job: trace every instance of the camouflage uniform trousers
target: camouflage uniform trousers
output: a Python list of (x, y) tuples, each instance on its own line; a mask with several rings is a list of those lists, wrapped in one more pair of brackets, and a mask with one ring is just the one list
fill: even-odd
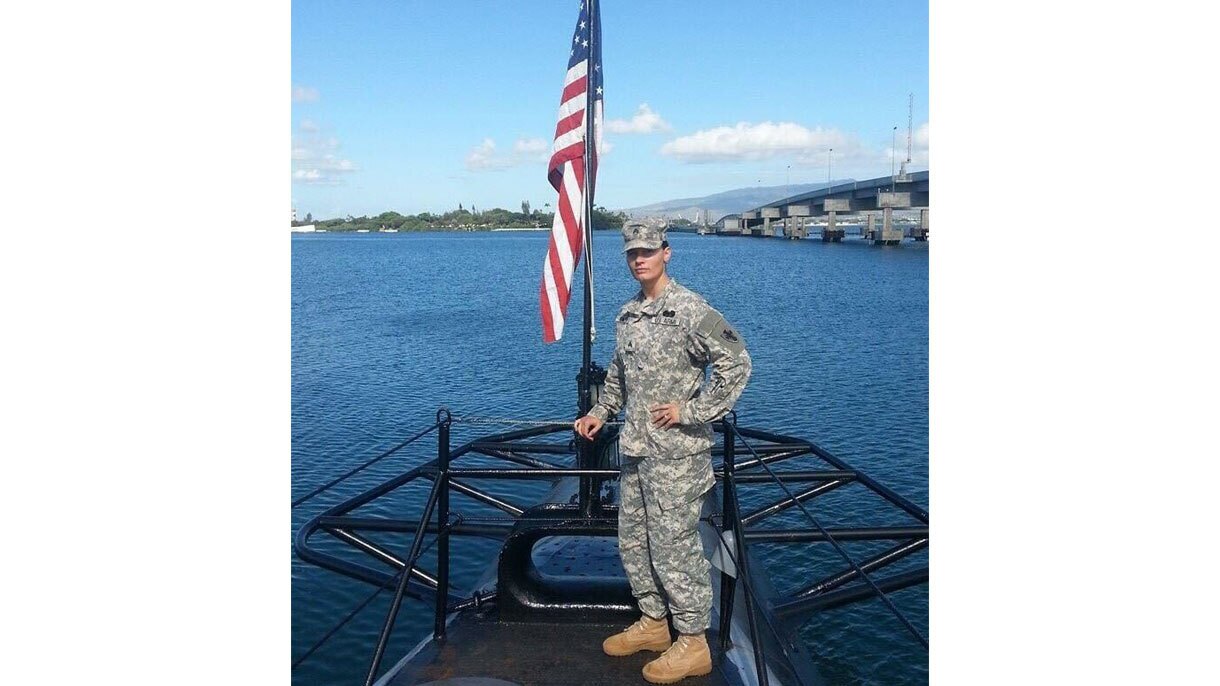
[(640, 458), (624, 456), (621, 475), (619, 521), (619, 550), (632, 590), (642, 612), (654, 619), (672, 615), (674, 628), (685, 634), (698, 634), (709, 628), (712, 597), (710, 565), (705, 555), (697, 527), (705, 495), (714, 483), (709, 450), (695, 455), (679, 458)]

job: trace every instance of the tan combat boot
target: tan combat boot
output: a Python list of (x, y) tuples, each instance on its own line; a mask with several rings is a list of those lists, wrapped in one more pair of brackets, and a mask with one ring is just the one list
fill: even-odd
[(710, 650), (703, 633), (693, 635), (682, 634), (674, 644), (658, 658), (646, 664), (642, 671), (644, 678), (649, 682), (655, 684), (671, 684), (689, 676), (700, 676), (709, 674), (712, 669)]
[(606, 639), (603, 644), (603, 649), (606, 654), (612, 656), (625, 656), (633, 654), (641, 650), (648, 650), (658, 652), (667, 650), (671, 645), (668, 623), (665, 618), (655, 619), (643, 614), (640, 620), (634, 623), (623, 631)]

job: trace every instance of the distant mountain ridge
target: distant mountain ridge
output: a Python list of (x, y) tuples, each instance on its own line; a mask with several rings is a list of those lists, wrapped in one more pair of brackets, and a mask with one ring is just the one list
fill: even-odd
[[(706, 210), (709, 214), (708, 223), (713, 223), (725, 215), (737, 213), (788, 197), (821, 189), (827, 187), (828, 183), (815, 183), (811, 184), (797, 184), (763, 187), (759, 186), (735, 189), (701, 197), (674, 199), (637, 207), (620, 209), (631, 217), (651, 216), (672, 219), (684, 218), (695, 222), (698, 214)], [(831, 181), (829, 185), (837, 185), (850, 182), (855, 179), (840, 179)]]

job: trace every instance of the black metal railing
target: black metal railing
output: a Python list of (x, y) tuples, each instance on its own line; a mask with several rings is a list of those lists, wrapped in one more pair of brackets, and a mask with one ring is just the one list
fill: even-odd
[(765, 647), (759, 637), (755, 618), (757, 602), (749, 581), (750, 577), (742, 521), (738, 515), (740, 508), (735, 481), (735, 442), (733, 432), (728, 428), (735, 423), (735, 414), (731, 413), (721, 424), (726, 427), (724, 431), (723, 470), (723, 508), (724, 524), (721, 528), (720, 537), (724, 542), (726, 529), (732, 531), (735, 550), (731, 557), (735, 574), (730, 575), (722, 569), (721, 587), (720, 642), (721, 652), (727, 650), (730, 638), (736, 579), (741, 578), (745, 591), (743, 597), (754, 655), (759, 686), (768, 686)]
[[(928, 641), (913, 624), (894, 604), (874, 579), (846, 552), (841, 544), (809, 511), (805, 505), (771, 469), (743, 437), (742, 444), (754, 454), (759, 464), (782, 489), (791, 503), (800, 510), (824, 538), (848, 564), (854, 572), (854, 576), (863, 580), (881, 600), (891, 612), (924, 647), (928, 648)], [(905, 501), (888, 489), (882, 487), (866, 477), (858, 478), (863, 482), (872, 483), (875, 491), (880, 492), (896, 504)], [(737, 434), (735, 423), (727, 420), (724, 424), (726, 434), (730, 433)], [(926, 513), (907, 503), (904, 509), (911, 513), (919, 512), (926, 518)], [(913, 581), (921, 577), (918, 574), (903, 581)], [(726, 448), (736, 442), (730, 438), (726, 443)], [(858, 597), (869, 597), (866, 592)], [(836, 466), (847, 467), (841, 462)], [(897, 585), (892, 588), (900, 588), (905, 586)], [(921, 576), (926, 581), (926, 573)], [(878, 562), (873, 567), (881, 566)]]
[[(926, 648), (928, 642), (885, 594), (927, 580), (927, 567), (874, 581), (869, 575), (928, 548), (927, 513), (812, 443), (739, 426), (733, 413), (713, 425), (724, 441), (711, 452), (722, 459), (716, 474), (722, 485), (720, 513), (707, 519), (719, 534), (719, 543), (733, 570), (721, 569), (719, 647), (722, 653), (730, 648), (736, 594), (740, 592), (759, 685), (770, 685), (769, 665), (775, 668), (774, 678), (783, 683), (805, 683), (794, 663), (795, 629), (814, 612), (878, 596)], [(598, 482), (618, 478), (620, 469), (599, 466), (596, 457), (601, 446), (578, 438), (562, 443), (540, 441), (545, 436), (572, 431), (570, 422), (528, 422), (531, 426), (482, 437), (451, 450), (451, 428), (459, 419), (442, 407), (431, 426), (295, 502), (295, 507), (438, 429), (436, 458), (331, 507), (300, 528), (294, 547), (303, 560), (376, 585), (378, 590), (293, 664), (294, 669), (384, 589), (395, 590), (375, 647), (365, 683), (371, 686), (377, 677), (403, 601), (409, 597), (431, 603), (433, 640), (443, 640), (449, 614), (494, 600), (495, 592), (453, 596), (450, 592), (450, 544), (452, 535), (505, 538), (518, 523), (547, 520), (530, 518), (524, 507), (471, 484), (469, 479), (520, 480), (554, 480), (561, 477), (579, 477), (579, 517), (610, 526), (616, 524), (601, 507)], [(830, 543), (849, 566), (810, 583), (781, 602), (767, 582), (762, 589), (752, 582), (750, 543)], [(853, 484), (859, 484), (917, 520), (917, 526), (824, 527), (807, 509), (806, 502)], [(350, 516), (352, 511), (419, 479), (433, 481), (418, 520)], [(392, 570), (393, 574), (313, 549), (309, 538), (321, 530)], [(739, 487), (758, 484), (779, 485), (785, 496), (742, 513)], [(384, 532), (411, 534), (409, 553), (400, 558), (360, 533)], [(844, 541), (898, 540), (894, 547), (857, 562), (842, 547)], [(466, 516), (450, 511), (450, 491), (504, 513), (497, 517)], [(753, 525), (794, 509), (800, 510), (812, 527), (750, 530)], [(453, 462), (471, 453), (510, 463), (512, 467), (454, 467)], [(809, 456), (822, 460), (827, 468), (774, 471), (771, 466)], [(436, 574), (417, 568), (422, 553), (436, 547)], [(572, 466), (562, 466), (538, 456), (572, 456)], [(738, 460), (739, 447), (748, 450), (749, 458)], [(788, 484), (811, 484), (794, 493)]]

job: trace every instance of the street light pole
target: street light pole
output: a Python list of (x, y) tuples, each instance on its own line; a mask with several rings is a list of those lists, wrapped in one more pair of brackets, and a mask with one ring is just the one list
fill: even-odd
[(830, 187), (831, 181), (831, 155), (833, 152), (833, 148), (828, 148), (827, 167), (828, 172), (827, 179), (827, 189), (831, 188)]

